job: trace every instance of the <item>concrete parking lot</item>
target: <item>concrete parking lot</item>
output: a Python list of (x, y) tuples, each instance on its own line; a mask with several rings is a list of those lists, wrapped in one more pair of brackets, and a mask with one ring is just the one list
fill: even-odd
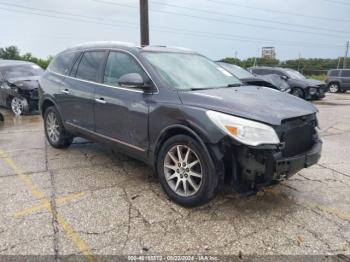
[(44, 138), (42, 118), (38, 115), (14, 118), (8, 110), (0, 109), (5, 116), (5, 121), (0, 128), (0, 255), (16, 254), (57, 255), (81, 254), (90, 259), (97, 255), (161, 254), (166, 255), (202, 254), (247, 255), (292, 255), (339, 254), (350, 255), (350, 93), (330, 95), (322, 101), (315, 102), (320, 111), (321, 135), (324, 141), (323, 155), (319, 164), (296, 175), (289, 180), (254, 196), (243, 198), (236, 194), (220, 193), (209, 205), (192, 209), (183, 208), (169, 201), (150, 169), (140, 162), (114, 152), (104, 146), (79, 139), (67, 150), (57, 150), (50, 147)]

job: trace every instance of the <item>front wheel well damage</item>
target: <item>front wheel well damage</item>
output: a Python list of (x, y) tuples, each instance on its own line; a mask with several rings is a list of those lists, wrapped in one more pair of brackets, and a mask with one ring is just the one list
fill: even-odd
[(6, 100), (6, 103), (7, 107), (11, 107), (11, 102), (14, 97), (13, 95), (9, 95)]
[(48, 99), (47, 99), (42, 103), (41, 110), (42, 116), (44, 116), (46, 109), (52, 106), (55, 106), (53, 102)]
[(203, 142), (198, 139), (197, 135), (196, 135), (188, 129), (184, 127), (180, 127), (179, 126), (171, 128), (170, 128), (164, 132), (163, 133), (159, 138), (156, 145), (154, 152), (154, 160), (156, 163), (158, 156), (158, 154), (161, 148), (165, 142), (166, 141), (173, 136), (178, 135), (186, 135), (191, 137), (203, 145)]

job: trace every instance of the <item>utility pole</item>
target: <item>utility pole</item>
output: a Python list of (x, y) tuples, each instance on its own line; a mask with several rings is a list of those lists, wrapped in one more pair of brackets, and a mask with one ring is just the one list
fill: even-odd
[(140, 27), (141, 33), (140, 31), (141, 41), (141, 46), (147, 46), (150, 44), (149, 39), (149, 23), (148, 4), (148, 0), (140, 0)]
[(341, 58), (342, 57), (339, 57), (338, 62), (337, 69), (339, 69), (340, 68)]
[(347, 68), (347, 61), (349, 49), (350, 41), (347, 41), (346, 46), (345, 56), (344, 57), (343, 68)]
[(299, 53), (298, 67), (298, 71), (300, 72), (300, 68), (301, 58), (301, 53)]

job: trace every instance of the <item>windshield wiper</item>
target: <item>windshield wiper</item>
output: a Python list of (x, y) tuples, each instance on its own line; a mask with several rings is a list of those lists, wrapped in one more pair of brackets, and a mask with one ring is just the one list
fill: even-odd
[(196, 91), (203, 90), (216, 89), (211, 87), (207, 87), (205, 88), (191, 88), (188, 90), (192, 91)]
[(224, 86), (212, 87), (198, 88), (194, 88), (188, 89), (191, 91), (207, 90), (214, 89), (221, 89), (223, 88), (238, 87), (243, 85), (239, 83), (235, 84), (231, 84)]
[(240, 83), (234, 83), (236, 84), (230, 84), (226, 86), (228, 87), (238, 87), (243, 85)]

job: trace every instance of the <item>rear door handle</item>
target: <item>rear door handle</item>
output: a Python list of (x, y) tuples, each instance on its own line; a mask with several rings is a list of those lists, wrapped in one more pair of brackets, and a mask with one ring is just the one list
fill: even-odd
[(62, 89), (62, 93), (66, 94), (70, 94), (69, 90), (68, 89), (64, 89), (63, 91)]
[(107, 102), (103, 99), (105, 98), (98, 98), (100, 99), (95, 99), (96, 102), (102, 104), (106, 104)]

